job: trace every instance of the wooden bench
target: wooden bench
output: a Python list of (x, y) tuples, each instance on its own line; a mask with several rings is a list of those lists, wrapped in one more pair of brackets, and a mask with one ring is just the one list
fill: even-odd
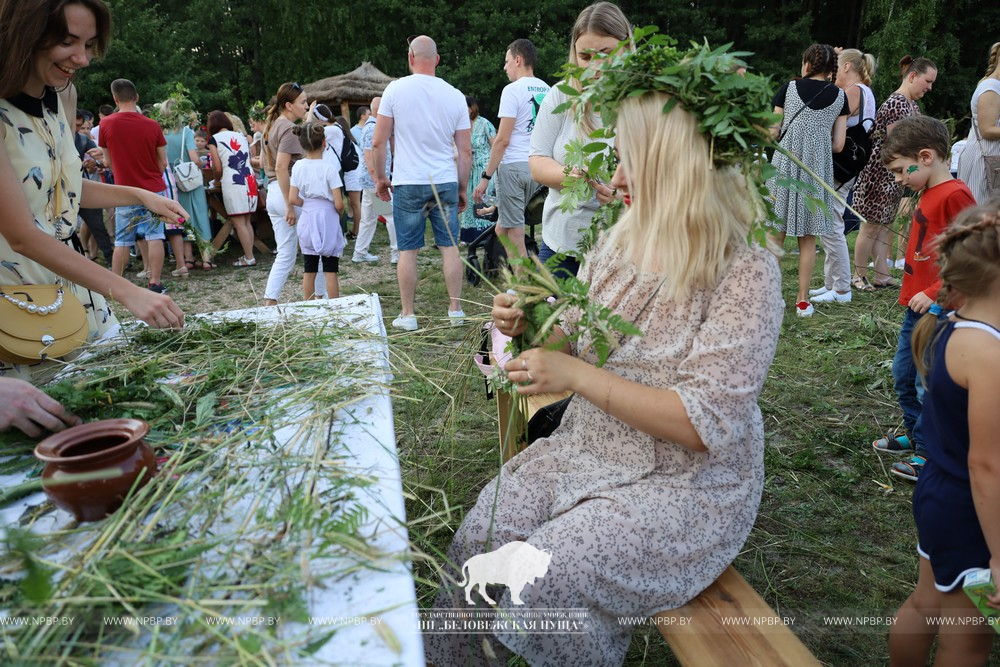
[[(682, 607), (656, 614), (651, 620), (682, 664), (697, 667), (819, 667), (820, 663), (784, 622), (731, 565), (716, 581), (694, 599)], [(540, 394), (521, 398), (517, 406), (505, 392), (498, 392), (497, 401), (500, 438), (504, 462), (521, 450), (516, 434), (524, 432), (524, 424), (542, 407), (569, 394)]]
[(682, 664), (700, 667), (797, 667), (820, 666), (819, 662), (784, 622), (731, 565), (716, 581), (689, 603), (677, 609), (661, 612), (653, 617), (652, 621)]

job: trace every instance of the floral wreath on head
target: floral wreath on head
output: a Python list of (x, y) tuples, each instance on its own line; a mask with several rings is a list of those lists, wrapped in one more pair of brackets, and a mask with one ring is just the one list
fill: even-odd
[[(614, 138), (614, 127), (621, 105), (626, 99), (660, 91), (670, 96), (662, 111), (666, 114), (678, 105), (697, 118), (699, 129), (708, 142), (712, 161), (717, 167), (737, 167), (747, 178), (761, 214), (776, 221), (767, 180), (779, 175), (764, 151), (781, 151), (821, 182), (796, 156), (790, 154), (771, 137), (769, 129), (782, 119), (772, 111), (773, 88), (771, 78), (745, 71), (748, 52), (731, 50), (732, 43), (713, 49), (705, 42), (681, 50), (673, 38), (659, 33), (655, 25), (636, 29), (632, 39), (624, 41), (593, 69), (569, 64), (562, 69), (565, 81), (558, 86), (568, 99), (554, 111), (571, 111), (578, 121), (591, 111), (601, 114), (604, 127), (567, 146), (567, 176), (574, 167), (593, 180), (609, 183), (615, 164), (608, 141)], [(568, 177), (564, 182), (564, 209), (574, 208), (592, 196), (587, 179)], [(582, 243), (584, 251), (592, 245), (600, 231), (614, 224), (621, 210), (621, 204), (610, 204), (599, 211), (591, 230)], [(801, 192), (821, 206), (815, 185), (781, 178), (781, 185)], [(579, 90), (569, 83), (570, 79), (579, 82)]]
[(149, 109), (148, 116), (159, 123), (165, 132), (170, 132), (186, 125), (193, 120), (198, 121), (200, 117), (189, 97), (189, 91), (181, 84), (177, 82), (173, 91), (164, 102), (154, 105)]
[(567, 66), (566, 74), (581, 82), (581, 91), (562, 83), (561, 88), (570, 98), (570, 104), (579, 116), (588, 105), (600, 114), (606, 127), (614, 126), (621, 103), (626, 99), (652, 92), (662, 92), (671, 96), (663, 111), (668, 114), (677, 104), (696, 117), (701, 131), (709, 141), (714, 163), (721, 166), (744, 163), (755, 147), (774, 146), (768, 130), (779, 118), (772, 111), (773, 88), (770, 78), (737, 70), (748, 67), (742, 58), (753, 54), (747, 52), (731, 51), (732, 43), (713, 49), (707, 44), (692, 43), (690, 48), (681, 51), (673, 38), (657, 33), (657, 27), (636, 28), (633, 40), (620, 43), (618, 48), (591, 70), (577, 66)]
[(258, 100), (252, 105), (248, 111), (248, 115), (251, 121), (261, 122), (265, 121), (267, 116), (267, 108), (263, 101)]

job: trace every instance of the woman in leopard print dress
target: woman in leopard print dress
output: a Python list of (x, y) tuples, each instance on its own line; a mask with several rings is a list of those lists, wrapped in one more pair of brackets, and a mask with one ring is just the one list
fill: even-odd
[[(892, 224), (895, 220), (904, 188), (896, 183), (893, 176), (880, 160), (880, 153), (882, 144), (896, 122), (904, 118), (921, 114), (917, 101), (930, 91), (937, 76), (937, 68), (930, 59), (906, 56), (900, 62), (902, 83), (899, 88), (885, 100), (876, 113), (875, 125), (872, 131), (873, 149), (871, 157), (858, 176), (854, 191), (854, 208), (865, 218), (856, 241), (854, 255), (855, 273), (851, 283), (855, 289), (870, 291), (876, 286), (894, 285), (888, 269), (887, 256)], [(873, 260), (875, 277), (869, 281), (868, 268), (869, 257)]]

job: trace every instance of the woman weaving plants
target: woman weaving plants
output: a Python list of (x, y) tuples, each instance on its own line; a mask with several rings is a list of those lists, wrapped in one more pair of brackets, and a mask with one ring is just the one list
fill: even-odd
[[(753, 525), (763, 486), (763, 423), (757, 400), (774, 353), (782, 316), (778, 262), (766, 249), (747, 243), (754, 222), (766, 208), (761, 193), (769, 165), (756, 164), (752, 145), (769, 145), (770, 93), (766, 78), (735, 75), (739, 54), (699, 47), (678, 51), (669, 38), (638, 31), (636, 51), (620, 48), (592, 72), (575, 70), (583, 91), (570, 99), (576, 111), (590, 104), (613, 130), (620, 162), (610, 183), (623, 195), (626, 211), (585, 256), (579, 279), (590, 284), (589, 299), (635, 325), (644, 334), (613, 341), (581, 326), (581, 309), (566, 308), (560, 323), (547, 333), (522, 293), (496, 295), (491, 316), (504, 334), (549, 342), (523, 351), (505, 366), (520, 394), (571, 391), (577, 393), (552, 436), (538, 440), (507, 463), (486, 487), (458, 530), (448, 553), (450, 567), (436, 602), (438, 608), (466, 608), (468, 592), (456, 587), (467, 559), (519, 541), (549, 555), (547, 570), (517, 592), (506, 591), (497, 603), (504, 612), (548, 608), (585, 608), (585, 633), (540, 634), (520, 629), (499, 629), (483, 638), (469, 634), (428, 634), (427, 659), (435, 665), (486, 664), (491, 652), (502, 662), (512, 651), (537, 664), (607, 665), (623, 662), (631, 632), (620, 617), (641, 617), (685, 604), (712, 583), (737, 555)], [(531, 281), (521, 270), (516, 283)]]

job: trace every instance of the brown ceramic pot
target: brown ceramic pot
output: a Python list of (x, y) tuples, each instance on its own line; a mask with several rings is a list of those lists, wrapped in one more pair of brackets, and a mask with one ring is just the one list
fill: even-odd
[[(117, 510), (141, 473), (145, 470), (139, 483), (144, 486), (156, 473), (156, 461), (154, 453), (143, 439), (149, 429), (147, 422), (137, 419), (109, 419), (79, 425), (49, 436), (35, 447), (35, 456), (46, 463), (42, 476), (42, 488), (55, 506), (72, 513), (80, 521), (94, 521), (102, 519)], [(61, 481), (68, 476), (80, 473), (107, 473), (107, 477), (82, 481)]]

